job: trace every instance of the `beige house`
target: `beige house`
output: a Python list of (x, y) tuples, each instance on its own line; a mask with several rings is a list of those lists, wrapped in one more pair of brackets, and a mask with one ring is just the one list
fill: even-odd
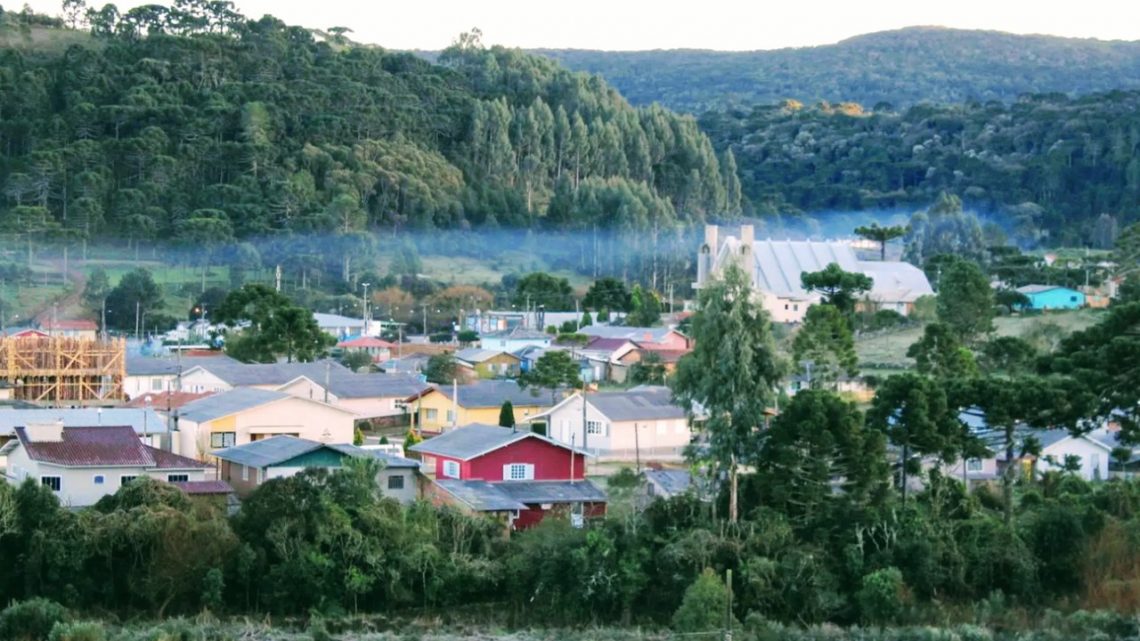
[(363, 374), (350, 373), (331, 376), (326, 380), (315, 381), (306, 376), (302, 376), (274, 389), (294, 396), (325, 402), (352, 412), (360, 419), (367, 419), (402, 415), (408, 412), (405, 400), (428, 390), (431, 386), (413, 375), (389, 373)]
[(277, 435), (287, 435), (325, 443), (353, 443), (355, 415), (351, 411), (316, 400), (298, 397), (279, 391), (243, 388), (203, 398), (184, 405), (178, 412), (176, 440), (179, 453), (189, 457), (205, 460), (216, 450), (241, 445)]
[(63, 505), (71, 507), (90, 506), (137, 478), (146, 477), (172, 483), (191, 483), (205, 481), (205, 464), (143, 443), (131, 426), (105, 426), (65, 427), (61, 421), (32, 423), (16, 428), (16, 438), (4, 445), (0, 452), (7, 457), (6, 476), (11, 483), (19, 484), (30, 478), (51, 489)]
[(216, 393), (242, 388), (251, 388), (274, 390), (302, 376), (314, 381), (322, 381), (330, 378), (352, 373), (349, 369), (334, 361), (328, 360), (312, 362), (249, 364), (226, 358), (224, 359), (211, 359), (207, 362), (198, 363), (183, 372), (180, 391), (195, 393), (212, 392)]
[(663, 387), (642, 386), (628, 391), (587, 394), (585, 424), (583, 426), (583, 410), (581, 393), (575, 393), (549, 410), (529, 418), (530, 423), (546, 423), (547, 435), (562, 443), (582, 448), (602, 461), (678, 461), (683, 459), (684, 449), (693, 440), (685, 410), (671, 402), (671, 391)]

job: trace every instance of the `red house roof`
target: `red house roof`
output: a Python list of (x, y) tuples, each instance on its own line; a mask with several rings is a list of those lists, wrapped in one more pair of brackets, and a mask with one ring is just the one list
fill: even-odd
[(98, 331), (98, 326), (94, 321), (83, 319), (74, 319), (72, 320), (64, 319), (53, 321), (49, 320), (41, 324), (42, 328), (49, 331)]
[(50, 336), (46, 332), (36, 329), (27, 328), (8, 334), (9, 337), (14, 338), (46, 338)]
[(131, 466), (152, 467), (160, 469), (193, 469), (207, 467), (204, 463), (144, 445), (130, 426), (101, 426), (97, 427), (62, 427), (62, 440), (46, 442), (29, 440), (25, 427), (15, 427), (17, 437), (31, 459), (42, 462), (75, 467), (108, 466)]
[(157, 410), (176, 409), (192, 401), (209, 396), (213, 392), (198, 393), (182, 392), (161, 392), (157, 393), (145, 393), (135, 397), (127, 403), (127, 407), (134, 408), (152, 408)]
[(197, 481), (177, 482), (171, 483), (189, 495), (228, 495), (234, 492), (233, 488), (225, 481), (217, 480), (209, 480), (205, 481)]
[(396, 348), (395, 344), (373, 337), (359, 337), (353, 339), (339, 342), (336, 347), (361, 349), (376, 348), (380, 349), (384, 348), (391, 349)]

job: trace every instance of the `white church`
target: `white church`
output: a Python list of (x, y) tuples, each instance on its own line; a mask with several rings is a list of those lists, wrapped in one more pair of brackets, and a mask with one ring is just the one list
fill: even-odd
[(839, 241), (755, 240), (753, 225), (741, 225), (738, 237), (725, 234), (722, 239), (718, 225), (707, 225), (705, 231), (705, 239), (699, 250), (696, 288), (700, 288), (728, 265), (730, 261), (736, 260), (752, 278), (754, 288), (774, 322), (797, 323), (802, 321), (808, 308), (821, 300), (821, 295), (802, 289), (801, 278), (802, 273), (824, 270), (829, 263), (836, 263), (845, 271), (865, 274), (873, 280), (873, 287), (865, 296), (864, 302), (872, 304), (878, 309), (892, 310), (907, 316), (920, 296), (933, 295), (932, 287), (923, 271), (908, 263), (892, 261), (867, 261), (858, 258), (851, 244)]

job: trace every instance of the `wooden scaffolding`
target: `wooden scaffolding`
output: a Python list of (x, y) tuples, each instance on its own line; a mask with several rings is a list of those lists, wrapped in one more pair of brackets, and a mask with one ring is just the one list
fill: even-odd
[(60, 407), (91, 405), (99, 405), (125, 400), (124, 388), (126, 339), (95, 340), (66, 337), (36, 337), (14, 338), (0, 338), (0, 379), (9, 383), (14, 399)]

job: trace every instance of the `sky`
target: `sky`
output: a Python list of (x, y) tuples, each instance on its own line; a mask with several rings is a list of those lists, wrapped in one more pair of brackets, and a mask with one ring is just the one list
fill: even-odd
[[(235, 0), (238, 11), (252, 18), (271, 13), (287, 23), (315, 28), (347, 26), (354, 40), (395, 49), (440, 49), (450, 44), (458, 34), (477, 26), (484, 33), (483, 43), (525, 48), (565, 48), (627, 50), (686, 48), (748, 50), (829, 44), (858, 34), (921, 25), (1106, 39), (1140, 40), (1140, 3), (1128, 0), (955, 0), (951, 2), (928, 0), (587, 0), (559, 1), (515, 0)], [(29, 4), (38, 12), (58, 14), (60, 0), (30, 0)], [(170, 4), (163, 0), (124, 0), (115, 3), (121, 10), (142, 4)], [(90, 5), (101, 6), (101, 0), (88, 0)]]

